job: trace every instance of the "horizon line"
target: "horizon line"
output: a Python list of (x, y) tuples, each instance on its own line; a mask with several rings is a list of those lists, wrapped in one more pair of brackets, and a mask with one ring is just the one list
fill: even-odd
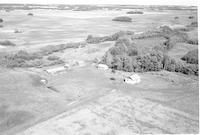
[(80, 4), (76, 4), (72, 3), (71, 4), (63, 3), (53, 3), (49, 4), (41, 3), (1, 3), (0, 1), (0, 4), (2, 4), (15, 5), (13, 4), (18, 5), (24, 5), (28, 4), (37, 5), (113, 5), (128, 6), (178, 6), (193, 7), (198, 7), (198, 5), (172, 5), (174, 4), (170, 5), (166, 5), (162, 4), (164, 5), (156, 4), (146, 4), (148, 5), (140, 4), (118, 4), (120, 3), (112, 4), (91, 4), (93, 3), (89, 4), (84, 4), (86, 3), (82, 4), (84, 3)]

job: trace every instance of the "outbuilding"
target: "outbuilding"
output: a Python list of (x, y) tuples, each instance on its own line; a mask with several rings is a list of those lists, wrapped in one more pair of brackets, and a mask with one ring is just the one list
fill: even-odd
[(48, 69), (43, 70), (50, 74), (54, 74), (59, 73), (67, 70), (66, 69), (64, 66), (59, 66), (61, 67), (56, 67)]
[(98, 69), (107, 70), (110, 68), (106, 65), (104, 64), (98, 64), (97, 67)]
[(130, 76), (125, 78), (124, 81), (125, 82), (129, 84), (135, 84), (140, 83), (141, 79), (139, 75), (137, 74), (132, 75)]
[(44, 85), (46, 85), (48, 82), (48, 80), (46, 79), (41, 79), (40, 82)]

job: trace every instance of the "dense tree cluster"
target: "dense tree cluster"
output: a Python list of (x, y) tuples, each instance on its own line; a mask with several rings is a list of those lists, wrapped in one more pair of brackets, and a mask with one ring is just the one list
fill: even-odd
[(181, 58), (183, 60), (187, 62), (188, 63), (194, 64), (198, 64), (198, 49), (196, 49), (191, 51), (190, 51)]
[(38, 59), (41, 59), (42, 57), (38, 55), (33, 53), (29, 53), (25, 51), (21, 50), (16, 53), (12, 54), (5, 53), (1, 53), (0, 60), (0, 64), (1, 66), (12, 67), (27, 67), (28, 65), (28, 63), (26, 62), (31, 61)]
[(190, 44), (194, 45), (198, 45), (198, 39), (192, 38), (194, 39), (190, 38), (192, 39), (188, 39), (187, 43)]
[(127, 14), (143, 14), (143, 12), (141, 11), (128, 11)]
[(168, 71), (175, 72), (179, 72), (190, 75), (190, 74), (197, 75), (198, 75), (198, 64), (188, 64), (180, 60), (179, 61), (172, 58), (166, 55), (165, 55), (163, 63), (164, 69)]
[(130, 39), (126, 37), (122, 37), (117, 40), (114, 47), (110, 48), (106, 54), (103, 59), (103, 62), (106, 63), (109, 67), (120, 70), (129, 71), (129, 72), (132, 71), (157, 71), (161, 69), (162, 67), (162, 53), (158, 51), (153, 50), (148, 54), (142, 56), (138, 56), (138, 50), (137, 48), (131, 40), (132, 39)]
[[(174, 44), (178, 42), (193, 42), (193, 40), (189, 39), (187, 34), (178, 30), (173, 30), (167, 26), (162, 26), (158, 29), (144, 32), (140, 34), (136, 34), (132, 31), (120, 31), (112, 35), (100, 37), (97, 37), (90, 35), (89, 34), (85, 42), (93, 44), (108, 41), (115, 41), (119, 39), (120, 37), (127, 36), (131, 38), (132, 40), (139, 39), (151, 38), (158, 37), (164, 37), (166, 40), (165, 45), (165, 49), (169, 49), (173, 48)], [(195, 43), (197, 42), (195, 41), (194, 41)]]
[(198, 22), (193, 22), (189, 25), (193, 27), (198, 27)]
[[(165, 48), (165, 43), (159, 47), (160, 46), (158, 46), (154, 48), (146, 54), (140, 55), (138, 55), (138, 49), (130, 38), (124, 37), (120, 37), (116, 42), (114, 46), (107, 51), (103, 58), (101, 62), (108, 65), (111, 68), (117, 70), (121, 70), (129, 72), (139, 72), (156, 71), (165, 70), (173, 72), (180, 72), (185, 74), (189, 74), (198, 75), (198, 65), (193, 63), (191, 64), (184, 63), (184, 62), (180, 60), (178, 61), (172, 58), (165, 53), (166, 49), (170, 49), (170, 46), (167, 45), (168, 48)], [(198, 57), (197, 60), (198, 62)]]
[(59, 57), (54, 56), (50, 56), (45, 59), (44, 60), (44, 56), (47, 56), (52, 54), (53, 53), (57, 52), (62, 51), (69, 48), (77, 48), (85, 45), (85, 43), (79, 42), (77, 43), (71, 43), (63, 44), (52, 46), (53, 45), (46, 46), (42, 48), (38, 51), (33, 53), (22, 50), (20, 50), (14, 53), (8, 53), (0, 52), (0, 66), (11, 67), (11, 68), (16, 67), (30, 67), (43, 66), (47, 66), (64, 63)]
[(194, 16), (190, 16), (187, 18), (191, 19), (194, 19)]
[(29, 16), (33, 16), (35, 14), (31, 13), (26, 14)]
[(29, 53), (23, 50), (21, 50), (17, 52), (12, 54), (13, 53), (0, 53), (0, 65), (6, 67), (12, 68), (17, 67), (32, 67), (43, 66), (59, 64), (63, 63), (63, 61), (59, 58), (49, 58), (48, 56), (47, 60), (44, 60), (42, 55), (39, 53)]
[(47, 59), (51, 61), (57, 60), (61, 59), (57, 56), (48, 56)]
[(16, 46), (16, 44), (8, 40), (3, 40), (5, 41), (0, 41), (0, 45), (5, 46)]
[(112, 19), (112, 21), (116, 21), (125, 22), (132, 22), (132, 18), (131, 18), (127, 16), (119, 16), (121, 17), (116, 17)]
[[(143, 72), (152, 71), (167, 70), (173, 72), (180, 72), (186, 74), (191, 74), (198, 75), (198, 51), (196, 50), (189, 53), (185, 55), (182, 59), (178, 60), (170, 57), (167, 54), (168, 51), (173, 48), (176, 43), (180, 42), (184, 42), (189, 43), (190, 41), (187, 34), (178, 30), (173, 30), (167, 26), (163, 26), (156, 30), (150, 31), (135, 35), (134, 33), (120, 32), (115, 34), (114, 36), (109, 36), (112, 37), (116, 37), (111, 39), (116, 40), (114, 47), (110, 48), (106, 53), (102, 60), (103, 63), (107, 64), (110, 68), (114, 69), (127, 71), (130, 72), (134, 71), (137, 72)], [(154, 46), (149, 52), (145, 54), (139, 55), (139, 50), (133, 42), (135, 39), (139, 39), (152, 38), (154, 37), (164, 37), (165, 41), (161, 44), (157, 46)], [(181, 60), (185, 60), (187, 63), (183, 61)]]
[(99, 37), (91, 36), (93, 35), (88, 35), (87, 40), (86, 38), (86, 42), (92, 44), (99, 43), (107, 41), (115, 41), (121, 37), (129, 35), (129, 36), (134, 35), (134, 32), (132, 31), (120, 31), (118, 32), (108, 36)]

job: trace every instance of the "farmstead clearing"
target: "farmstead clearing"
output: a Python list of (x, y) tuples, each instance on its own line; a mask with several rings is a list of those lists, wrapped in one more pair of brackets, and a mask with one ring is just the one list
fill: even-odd
[[(0, 133), (4, 135), (39, 135), (43, 134), (58, 135), (74, 134), (81, 135), (94, 135), (106, 134), (119, 135), (153, 133), (190, 133), (194, 134), (199, 132), (199, 119), (198, 52), (198, 26), (197, 7), (163, 6), (121, 6), (111, 5), (87, 6), (79, 5), (75, 6), (65, 5), (14, 5), (0, 4), (0, 106)], [(126, 83), (134, 80), (137, 77), (137, 83)]]

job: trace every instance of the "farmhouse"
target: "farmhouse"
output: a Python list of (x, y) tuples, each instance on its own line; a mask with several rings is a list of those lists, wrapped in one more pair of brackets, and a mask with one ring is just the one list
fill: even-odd
[(140, 82), (141, 80), (139, 75), (135, 74), (133, 75), (132, 75), (128, 77), (125, 78), (124, 81), (125, 82), (129, 84), (135, 84)]

